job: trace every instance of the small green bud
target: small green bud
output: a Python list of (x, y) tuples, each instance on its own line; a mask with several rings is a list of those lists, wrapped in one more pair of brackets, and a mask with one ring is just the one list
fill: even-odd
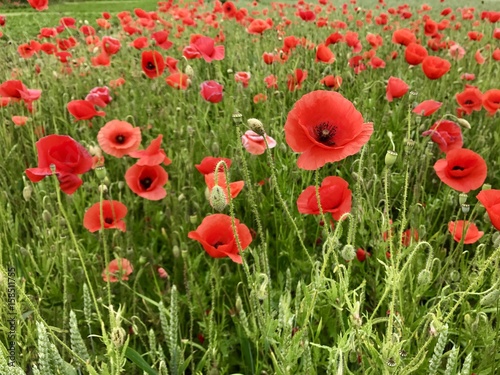
[(430, 284), (432, 279), (432, 274), (429, 270), (425, 269), (423, 269), (418, 275), (418, 276), (417, 280), (419, 285), (425, 285), (423, 286)]
[(471, 127), (470, 123), (466, 120), (462, 118), (458, 118), (457, 120), (458, 124), (459, 124), (464, 127), (468, 129), (471, 129)]
[(356, 256), (356, 251), (353, 246), (348, 244), (344, 246), (341, 252), (341, 255), (344, 260), (349, 261), (353, 260)]
[(212, 189), (210, 193), (210, 198), (209, 200), (210, 204), (216, 211), (221, 212), (224, 210), (227, 205), (226, 196), (222, 187), (218, 185), (217, 185), (212, 188)]
[(50, 222), (52, 218), (52, 217), (49, 211), (48, 210), (44, 210), (42, 213), (42, 217), (43, 219), (46, 223), (50, 223)]
[(118, 184), (119, 191), (120, 190), (122, 190), (124, 188), (125, 184), (123, 181), (119, 181)]
[(185, 68), (185, 73), (189, 78), (193, 78), (195, 73), (193, 68), (189, 65), (188, 64)]
[(461, 207), (463, 213), (466, 214), (470, 211), (470, 205), (466, 203), (464, 204), (462, 204)]
[(459, 281), (461, 276), (460, 274), (461, 273), (456, 270), (452, 270), (449, 275), (450, 279), (454, 282), (458, 282)]
[(103, 166), (99, 167), (98, 166), (95, 170), (95, 173), (98, 179), (102, 181), (104, 180), (104, 179), (107, 175), (106, 168)]
[(489, 190), (493, 187), (489, 184), (483, 184), (482, 188), (480, 189), (483, 190)]
[(496, 304), (500, 297), (500, 290), (496, 289), (482, 297), (480, 301), (480, 305), (483, 306), (489, 306), (496, 305)]
[(407, 139), (409, 140), (406, 140), (405, 148), (405, 152), (410, 155), (413, 150), (415, 145), (415, 141), (411, 139)]
[(172, 249), (174, 257), (175, 258), (180, 258), (178, 257), (182, 254), (180, 254), (180, 248), (176, 245), (174, 245)]
[(197, 215), (195, 213), (194, 215), (190, 215), (189, 219), (191, 224), (196, 224), (198, 221)]
[(235, 306), (235, 308), (238, 314), (239, 314), (241, 310), (242, 312), (243, 306), (242, 301), (240, 296), (238, 294), (237, 296)]
[(385, 165), (388, 167), (390, 167), (395, 164), (398, 154), (397, 152), (391, 150), (387, 150), (387, 152), (385, 158)]
[(468, 196), (466, 193), (460, 193), (459, 196), (459, 203), (460, 205), (464, 205), (466, 203)]
[(139, 264), (143, 265), (144, 264), (147, 262), (147, 258), (144, 256), (140, 256), (139, 260)]
[(29, 201), (32, 195), (33, 189), (31, 185), (26, 185), (23, 190), (22, 194), (25, 201)]
[(217, 142), (213, 142), (212, 145), (212, 151), (213, 155), (219, 155), (220, 151), (220, 147), (218, 143)]
[(251, 118), (247, 120), (247, 123), (251, 130), (260, 135), (264, 137), (265, 133), (264, 127), (261, 121), (257, 119), (253, 118)]

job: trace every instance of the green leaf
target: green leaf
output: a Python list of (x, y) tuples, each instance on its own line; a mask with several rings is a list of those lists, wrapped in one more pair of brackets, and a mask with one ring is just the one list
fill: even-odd
[(129, 347), (127, 347), (125, 355), (126, 357), (142, 370), (146, 372), (147, 374), (152, 375), (157, 375), (157, 372), (151, 367), (149, 365), (138, 352), (133, 349)]

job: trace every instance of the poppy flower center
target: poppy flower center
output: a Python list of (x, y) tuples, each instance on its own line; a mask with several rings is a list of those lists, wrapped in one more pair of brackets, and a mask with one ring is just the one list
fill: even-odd
[(220, 246), (225, 244), (219, 241), (218, 241), (212, 246), (216, 249)]
[(155, 69), (155, 65), (151, 62), (147, 62), (146, 67), (149, 70), (153, 70)]
[(122, 135), (120, 134), (116, 136), (115, 139), (117, 143), (122, 144), (125, 142), (125, 137)]
[(335, 136), (337, 128), (336, 126), (332, 125), (328, 122), (323, 122), (313, 127), (313, 136), (316, 141), (325, 145), (330, 146), (334, 146), (335, 144), (333, 137)]
[(152, 180), (150, 177), (146, 177), (146, 178), (140, 180), (140, 184), (143, 189), (146, 190), (150, 187), (153, 181)]
[(111, 218), (106, 218), (105, 217), (104, 222), (109, 225), (113, 223), (113, 219)]
[(474, 101), (470, 99), (467, 100), (463, 103), (466, 105), (470, 105), (474, 104)]
[(456, 165), (457, 166), (453, 166), (452, 169), (452, 170), (456, 171), (457, 170), (462, 171), (466, 169), (460, 166)]

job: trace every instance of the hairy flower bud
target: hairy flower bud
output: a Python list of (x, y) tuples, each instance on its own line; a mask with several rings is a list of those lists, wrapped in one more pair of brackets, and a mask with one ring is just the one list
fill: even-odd
[(222, 212), (227, 205), (226, 198), (226, 196), (222, 187), (218, 185), (217, 185), (212, 188), (212, 189), (210, 193), (210, 197), (209, 201), (211, 206), (218, 212)]
[(417, 282), (418, 280), (418, 284), (423, 285), (429, 285), (432, 279), (432, 274), (429, 270), (425, 269), (423, 269), (418, 275)]
[(344, 246), (341, 252), (341, 255), (344, 260), (349, 261), (353, 260), (356, 256), (356, 250), (353, 246), (348, 244)]

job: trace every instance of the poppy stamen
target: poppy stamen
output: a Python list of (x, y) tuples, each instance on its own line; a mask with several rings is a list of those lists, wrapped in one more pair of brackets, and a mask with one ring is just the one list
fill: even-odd
[(154, 70), (156, 69), (155, 65), (151, 62), (149, 62), (151, 61), (147, 62), (146, 67), (148, 70)]
[(106, 224), (111, 225), (113, 223), (113, 219), (111, 218), (105, 218), (104, 221)]
[(150, 177), (146, 177), (146, 178), (140, 180), (140, 184), (143, 189), (146, 190), (150, 187), (153, 181)]
[(457, 170), (462, 171), (466, 169), (460, 166), (456, 165), (457, 166), (453, 166), (452, 169), (452, 170), (456, 171)]
[(212, 245), (216, 250), (219, 246), (223, 245), (223, 243), (219, 241), (218, 241), (213, 245)]
[(116, 136), (115, 139), (119, 144), (123, 144), (125, 141), (125, 137), (122, 135), (120, 134)]
[(328, 146), (334, 146), (335, 144), (333, 137), (335, 136), (337, 128), (336, 126), (332, 125), (328, 122), (322, 122), (313, 128), (313, 135), (316, 140), (321, 143)]

